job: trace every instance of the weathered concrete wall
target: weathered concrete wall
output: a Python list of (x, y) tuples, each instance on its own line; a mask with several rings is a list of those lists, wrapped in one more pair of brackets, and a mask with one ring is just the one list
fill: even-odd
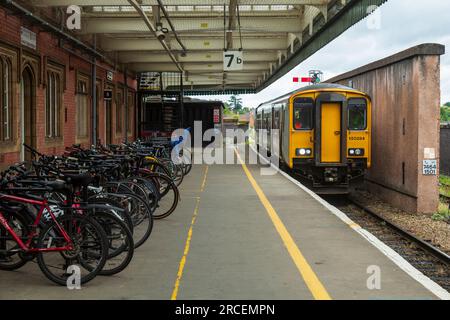
[(410, 212), (420, 212), (431, 213), (437, 211), (439, 198), (437, 176), (423, 176), (422, 168), (425, 157), (425, 149), (431, 149), (435, 151), (435, 156), (431, 155), (433, 159), (439, 160), (440, 76), (440, 55), (444, 54), (446, 47), (436, 44), (424, 44), (404, 51), (329, 80), (333, 82), (351, 86), (369, 94), (372, 98), (373, 107), (372, 112), (372, 148), (373, 164), (367, 175), (366, 182), (368, 189), (393, 205)]
[(446, 128), (441, 128), (440, 135), (440, 173), (446, 175), (450, 176), (450, 127)]

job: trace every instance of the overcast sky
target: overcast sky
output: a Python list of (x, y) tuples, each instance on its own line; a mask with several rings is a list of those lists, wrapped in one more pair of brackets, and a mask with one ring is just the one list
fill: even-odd
[[(269, 87), (255, 95), (241, 95), (245, 106), (253, 108), (266, 101), (305, 85), (293, 83), (292, 78), (298, 76), (308, 76), (308, 71), (314, 69), (323, 70), (325, 80), (342, 73), (393, 54), (418, 44), (425, 43), (439, 43), (447, 46), (447, 52), (450, 52), (450, 0), (389, 0), (380, 7), (380, 29), (369, 28), (370, 23), (366, 19), (353, 26), (344, 33)], [(441, 57), (441, 102), (450, 102), (450, 53)], [(227, 100), (227, 96), (211, 96), (206, 99)]]

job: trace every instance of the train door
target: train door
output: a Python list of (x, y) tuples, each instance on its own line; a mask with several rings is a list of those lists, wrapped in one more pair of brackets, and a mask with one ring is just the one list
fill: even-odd
[(341, 103), (323, 103), (321, 107), (321, 163), (340, 163), (341, 161)]
[(273, 121), (274, 107), (272, 106), (267, 116), (267, 147), (268, 153), (269, 155), (272, 151), (272, 139)]

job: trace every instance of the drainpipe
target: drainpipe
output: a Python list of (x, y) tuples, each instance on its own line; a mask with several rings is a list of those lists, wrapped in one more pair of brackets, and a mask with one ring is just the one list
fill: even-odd
[(181, 41), (170, 18), (168, 13), (165, 8), (163, 2), (162, 4), (162, 0), (157, 0), (158, 3), (161, 10), (162, 10), (165, 17), (170, 26), (177, 41), (181, 47), (182, 49), (182, 56), (186, 54), (187, 49), (186, 48)]
[(156, 29), (155, 27), (146, 14), (139, 3), (135, 0), (128, 0), (129, 3), (135, 8), (137, 12), (143, 19), (148, 28), (150, 29), (166, 51), (172, 60), (179, 70), (180, 72), (184, 72), (183, 68), (179, 62), (174, 55), (172, 51), (168, 46), (166, 42), (158, 37), (156, 33)]
[[(92, 113), (92, 144), (95, 145), (97, 144), (97, 102), (96, 79), (96, 58), (97, 57), (93, 56), (92, 66), (92, 75), (91, 73), (92, 83), (91, 87), (92, 93), (92, 109), (91, 107)], [(93, 37), (93, 41), (94, 49), (96, 46), (96, 36), (94, 33)]]
[(183, 77), (183, 73), (180, 73), (180, 128), (184, 128), (184, 94)]
[(128, 141), (128, 131), (129, 127), (128, 126), (129, 122), (129, 118), (128, 93), (127, 71), (127, 67), (125, 67), (124, 70), (124, 74), (125, 92), (125, 98), (124, 96), (125, 102), (125, 111), (126, 109), (125, 116), (125, 143), (129, 142)]

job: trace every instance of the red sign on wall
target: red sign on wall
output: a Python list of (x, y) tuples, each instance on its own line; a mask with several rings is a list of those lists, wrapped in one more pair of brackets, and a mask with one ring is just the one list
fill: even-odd
[(220, 123), (220, 110), (218, 109), (214, 109), (213, 118), (214, 124)]

